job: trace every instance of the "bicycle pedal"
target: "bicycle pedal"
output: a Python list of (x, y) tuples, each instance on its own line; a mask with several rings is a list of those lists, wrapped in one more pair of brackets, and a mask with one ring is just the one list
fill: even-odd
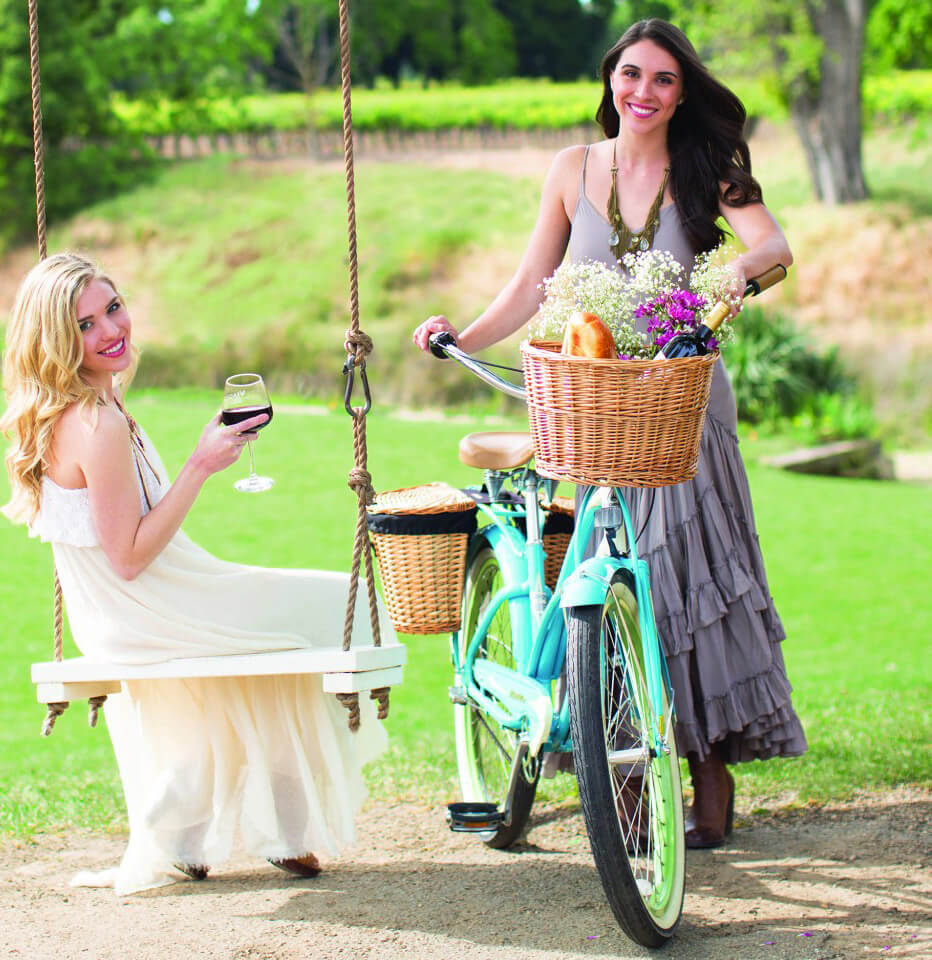
[(496, 804), (476, 802), (458, 802), (448, 804), (446, 818), (451, 831), (458, 832), (487, 833), (496, 831), (502, 824), (505, 816)]

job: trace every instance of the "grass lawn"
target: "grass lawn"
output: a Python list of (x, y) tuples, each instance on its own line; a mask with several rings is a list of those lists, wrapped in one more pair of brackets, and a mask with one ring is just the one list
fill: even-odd
[[(932, 689), (928, 653), (932, 625), (926, 577), (932, 563), (932, 490), (908, 485), (806, 477), (759, 468), (753, 462), (755, 444), (746, 444), (749, 473), (773, 593), (787, 630), (784, 653), (811, 749), (803, 759), (740, 766), (741, 795), (782, 802), (822, 801), (902, 783), (931, 782), (929, 704)], [(48, 547), (27, 538), (23, 530), (2, 522), (0, 540), (0, 832), (22, 836), (74, 825), (104, 827), (123, 824), (119, 782), (105, 729), (87, 731), (79, 704), (66, 713), (49, 740), (37, 736), (42, 716), (29, 681), (29, 663), (51, 658), (51, 562)], [(259, 469), (278, 479), (273, 491), (254, 498), (233, 492), (230, 483), (247, 469), (245, 461), (209, 482), (184, 526), (193, 539), (227, 559), (267, 565), (349, 569), (356, 502), (344, 482), (352, 464), (351, 425), (343, 411), (309, 406), (290, 414), (281, 399), (272, 430), (264, 432), (256, 450)], [(446, 638), (407, 638), (409, 657), (404, 683), (393, 691), (390, 727), (392, 754), (369, 774), (373, 793), (421, 803), (453, 798), (455, 789), (451, 712), (445, 695), (450, 676)], [(368, 422), (370, 469), (378, 490), (441, 479), (464, 485), (476, 476), (456, 459), (458, 436), (472, 429), (502, 429), (477, 413), (442, 421), (401, 419), (376, 407)], [(170, 471), (176, 471), (219, 401), (218, 393), (153, 391), (130, 394), (130, 408), (151, 433)], [(545, 796), (562, 796), (574, 790), (568, 777), (546, 785)], [(430, 375), (426, 357), (420, 376)], [(0, 494), (6, 500), (5, 473)]]

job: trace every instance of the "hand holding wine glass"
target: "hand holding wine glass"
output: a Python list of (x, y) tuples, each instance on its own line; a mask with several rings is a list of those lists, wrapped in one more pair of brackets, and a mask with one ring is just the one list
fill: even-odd
[(273, 413), (271, 402), (262, 377), (257, 374), (237, 374), (226, 379), (221, 419), (226, 426), (235, 425), (263, 413), (267, 414), (268, 420), (244, 434), (249, 446), (250, 460), (250, 475), (234, 484), (235, 489), (244, 492), (260, 492), (270, 489), (274, 484), (273, 478), (256, 476), (253, 446), (255, 431), (265, 426), (271, 421)]

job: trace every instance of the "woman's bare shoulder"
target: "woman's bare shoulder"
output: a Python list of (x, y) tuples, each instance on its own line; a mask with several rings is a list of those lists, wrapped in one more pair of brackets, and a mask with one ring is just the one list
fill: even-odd
[(562, 149), (555, 155), (551, 164), (551, 175), (555, 172), (576, 177), (581, 171), (585, 155), (588, 148), (586, 144), (577, 144)]
[(587, 148), (583, 143), (562, 149), (553, 158), (544, 189), (544, 195), (559, 199), (568, 216), (578, 194)]
[(68, 406), (59, 418), (53, 437), (57, 454), (70, 454), (75, 460), (82, 460), (81, 452), (111, 448), (117, 445), (125, 445), (127, 427), (125, 419), (114, 406), (101, 404), (92, 407), (76, 402)]

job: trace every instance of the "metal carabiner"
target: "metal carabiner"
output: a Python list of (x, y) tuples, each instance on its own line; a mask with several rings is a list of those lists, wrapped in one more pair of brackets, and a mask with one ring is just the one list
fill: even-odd
[(359, 364), (360, 376), (363, 388), (365, 405), (361, 408), (353, 408), (352, 403), (352, 398), (354, 383), (355, 359), (353, 355), (349, 354), (343, 368), (343, 372), (347, 379), (344, 398), (345, 411), (352, 417), (365, 416), (371, 410), (371, 395), (366, 370), (365, 360)]

